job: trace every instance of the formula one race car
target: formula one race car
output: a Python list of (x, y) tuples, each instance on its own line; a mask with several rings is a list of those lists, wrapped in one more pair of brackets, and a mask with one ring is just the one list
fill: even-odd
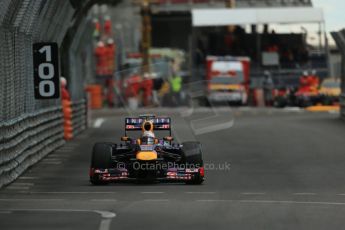
[[(96, 143), (93, 148), (90, 172), (90, 182), (95, 185), (107, 184), (113, 182), (130, 180), (143, 181), (161, 181), (184, 182), (188, 184), (202, 184), (204, 177), (204, 171), (201, 146), (200, 142), (185, 142), (181, 144), (173, 143), (173, 138), (171, 135), (171, 118), (165, 117), (157, 117), (153, 115), (143, 115), (136, 118), (125, 118), (125, 136), (121, 137), (122, 144), (106, 143)], [(162, 138), (156, 138), (154, 131), (164, 131), (169, 132), (169, 136)], [(138, 138), (131, 138), (127, 136), (128, 131), (140, 131)]]

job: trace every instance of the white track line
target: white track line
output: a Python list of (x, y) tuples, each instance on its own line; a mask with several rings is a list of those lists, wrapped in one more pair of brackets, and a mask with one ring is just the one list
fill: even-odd
[(67, 209), (10, 209), (8, 210), (0, 210), (0, 214), (2, 212), (9, 212), (11, 213), (15, 211), (43, 212), (64, 212), (68, 213), (75, 212), (93, 212), (98, 214), (101, 215), (102, 219), (99, 226), (98, 230), (109, 230), (110, 228), (111, 223), (112, 219), (116, 217), (116, 214), (108, 211), (94, 210), (82, 210), (74, 209), (76, 210), (70, 209), (71, 210)]
[(95, 192), (73, 191), (67, 191), (51, 192), (36, 192), (34, 191), (29, 193), (36, 194), (115, 194), (118, 192)]
[(278, 201), (280, 200), (195, 200), (198, 202), (221, 202), (226, 203), (224, 202), (235, 203), (244, 203), (263, 204), (299, 204), (314, 205), (318, 205), (341, 206), (345, 206), (345, 203), (341, 202), (332, 202), (312, 201), (298, 201), (284, 200)]
[(91, 199), (91, 202), (117, 202), (117, 200), (115, 199)]
[(99, 228), (99, 230), (109, 230), (110, 228), (111, 223), (112, 219), (113, 218), (109, 218), (105, 219), (103, 218), (101, 221)]
[(101, 215), (102, 217), (101, 224), (100, 222), (99, 230), (109, 230), (110, 228), (111, 223), (112, 219), (116, 217), (116, 215), (117, 214), (106, 211), (93, 211)]
[(264, 195), (267, 193), (257, 192), (245, 192), (240, 194), (244, 195)]
[(155, 191), (149, 191), (145, 192), (139, 192), (142, 194), (162, 194), (165, 192)]
[(216, 192), (209, 192), (205, 191), (207, 192), (197, 191), (190, 191), (188, 192), (184, 192), (187, 194), (216, 194)]
[(168, 199), (145, 199), (142, 201), (147, 202), (167, 202), (170, 200)]
[(315, 193), (293, 193), (293, 195), (301, 196), (306, 195), (318, 195)]
[(17, 201), (26, 202), (37, 202), (41, 201), (45, 202), (50, 201), (62, 201), (65, 199), (21, 199), (17, 198), (19, 199), (0, 199), (0, 201), (5, 202), (19, 202)]
[(96, 128), (100, 128), (104, 122), (106, 120), (103, 118), (99, 118), (95, 120), (93, 127)]

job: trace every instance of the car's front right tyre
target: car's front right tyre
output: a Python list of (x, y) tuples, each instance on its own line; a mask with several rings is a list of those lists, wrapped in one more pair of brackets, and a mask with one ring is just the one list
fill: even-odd
[[(96, 143), (93, 148), (91, 160), (91, 170), (100, 169), (107, 169), (111, 168), (112, 162), (112, 155), (113, 147), (111, 143)], [(95, 174), (96, 173), (91, 173), (90, 178), (90, 182), (94, 185), (104, 185), (108, 183), (105, 181), (100, 180), (99, 175)]]

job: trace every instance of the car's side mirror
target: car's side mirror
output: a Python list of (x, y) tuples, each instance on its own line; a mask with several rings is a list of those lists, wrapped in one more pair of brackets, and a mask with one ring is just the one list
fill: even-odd
[(132, 140), (130, 138), (126, 136), (122, 136), (121, 139), (121, 141), (126, 141), (124, 142), (129, 141)]
[(174, 138), (170, 136), (166, 136), (168, 137), (164, 137), (163, 140), (166, 141), (170, 141), (170, 142), (174, 140)]

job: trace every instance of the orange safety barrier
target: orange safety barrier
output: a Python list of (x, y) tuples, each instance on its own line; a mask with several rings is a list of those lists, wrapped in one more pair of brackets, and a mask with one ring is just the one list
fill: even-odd
[(339, 112), (340, 110), (340, 106), (335, 105), (329, 106), (318, 105), (314, 106), (311, 106), (306, 108), (307, 111), (312, 112)]
[(73, 131), (72, 120), (72, 116), (71, 101), (69, 100), (62, 100), (62, 104), (64, 120), (64, 136), (65, 140), (69, 140), (73, 138)]
[(102, 90), (102, 86), (100, 85), (89, 85), (86, 87), (86, 91), (87, 91), (89, 95), (90, 102), (89, 104), (91, 109), (101, 109), (103, 104)]

